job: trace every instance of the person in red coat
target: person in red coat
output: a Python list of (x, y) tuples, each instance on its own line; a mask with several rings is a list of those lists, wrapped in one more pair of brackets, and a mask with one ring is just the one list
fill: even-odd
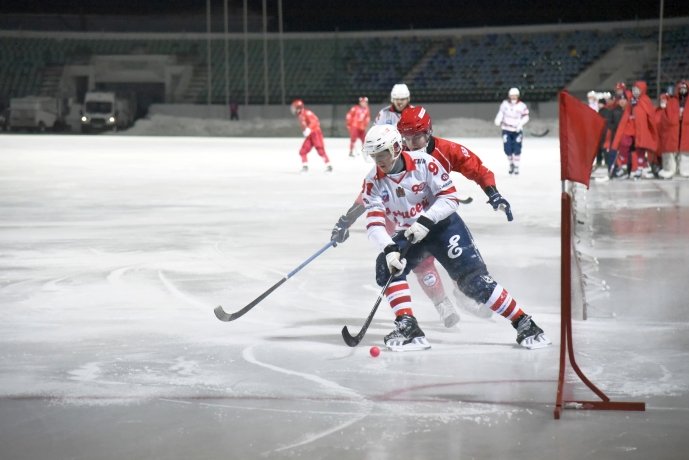
[(349, 156), (354, 158), (354, 147), (357, 140), (363, 145), (367, 129), (370, 122), (370, 114), (367, 97), (360, 97), (358, 104), (351, 107), (346, 116), (346, 125), (350, 135)]
[(656, 125), (655, 107), (647, 94), (647, 84), (643, 81), (637, 81), (632, 88), (625, 96), (628, 101), (626, 105), (616, 134), (612, 144), (612, 149), (618, 151), (617, 164), (621, 171), (624, 175), (624, 167), (628, 168), (627, 173), (631, 177), (640, 178), (644, 169), (650, 175), (649, 161), (655, 162), (655, 153), (658, 148), (658, 135)]
[(308, 172), (308, 164), (307, 155), (313, 147), (321, 157), (326, 165), (326, 172), (332, 172), (333, 169), (328, 156), (325, 151), (323, 137), (318, 117), (310, 110), (304, 106), (304, 101), (297, 99), (292, 102), (290, 109), (293, 115), (297, 116), (301, 126), (302, 132), (305, 138), (299, 153), (302, 161), (302, 172)]
[(676, 85), (677, 96), (670, 94), (662, 94), (660, 100), (660, 106), (657, 110), (657, 122), (660, 136), (659, 143), (659, 152), (662, 156), (662, 163), (663, 167), (659, 174), (663, 179), (670, 179), (676, 174), (679, 162), (679, 171), (681, 176), (689, 178), (689, 116), (686, 111), (688, 96), (688, 83), (685, 79)]

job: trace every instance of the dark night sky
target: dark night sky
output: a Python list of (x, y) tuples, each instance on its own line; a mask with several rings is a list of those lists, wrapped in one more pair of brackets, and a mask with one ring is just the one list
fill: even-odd
[[(368, 30), (419, 29), (484, 26), (608, 21), (658, 18), (660, 1), (636, 0), (615, 1), (573, 0), (476, 0), (472, 1), (432, 0), (396, 0), (388, 1), (366, 0), (283, 0), (284, 24), (285, 32), (296, 31)], [(204, 14), (206, 0), (138, 0), (0, 0), (0, 13), (121, 14), (142, 14), (193, 13)], [(689, 16), (689, 0), (665, 0), (665, 17)], [(260, 14), (262, 0), (249, 0), (249, 8)], [(277, 0), (267, 0), (269, 14), (277, 16)], [(215, 12), (222, 12), (223, 0), (211, 0)], [(230, 7), (242, 8), (242, 0), (229, 0)]]

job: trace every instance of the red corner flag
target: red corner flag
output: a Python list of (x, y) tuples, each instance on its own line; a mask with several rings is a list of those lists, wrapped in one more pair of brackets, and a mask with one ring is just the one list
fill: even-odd
[(588, 106), (571, 95), (566, 91), (560, 91), (559, 96), (559, 127), (561, 170), (561, 181), (568, 180), (584, 184), (588, 188), (593, 161), (598, 151), (602, 133), (606, 123), (603, 118)]

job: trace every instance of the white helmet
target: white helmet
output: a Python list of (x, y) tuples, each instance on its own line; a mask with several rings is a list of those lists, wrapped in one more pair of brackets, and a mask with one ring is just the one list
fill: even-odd
[(514, 87), (512, 88), (510, 88), (508, 92), (508, 96), (515, 96), (519, 97), (520, 96), (520, 92), (518, 88)]
[(395, 99), (410, 99), (410, 92), (406, 84), (401, 83), (394, 85), (391, 91), (391, 102)]
[(375, 125), (369, 129), (365, 137), (363, 148), (363, 153), (369, 157), (383, 151), (389, 151), (393, 161), (398, 158), (402, 150), (402, 138), (398, 130), (394, 126), (385, 124), (383, 125)]

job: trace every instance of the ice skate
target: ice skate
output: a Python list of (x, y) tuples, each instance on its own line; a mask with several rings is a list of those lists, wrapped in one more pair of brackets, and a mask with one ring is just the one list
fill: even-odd
[(459, 322), (460, 318), (459, 314), (456, 309), (452, 302), (446, 297), (434, 306), (438, 312), (443, 323), (445, 327), (449, 328), (453, 326)]
[(308, 173), (308, 165), (303, 165), (300, 172), (303, 174), (304, 173)]
[(329, 164), (327, 165), (326, 166), (325, 172), (329, 172), (327, 173), (333, 172), (333, 168), (332, 165)]
[(519, 319), (512, 322), (513, 327), (517, 330), (518, 335), (516, 340), (519, 345), (529, 349), (536, 349), (545, 347), (551, 345), (552, 342), (545, 336), (544, 331), (533, 322), (531, 316), (523, 314)]
[(514, 164), (510, 164), (509, 170), (509, 174), (514, 174), (515, 168)]
[(428, 349), (431, 347), (426, 338), (424, 333), (419, 327), (415, 317), (408, 315), (401, 315), (395, 319), (395, 329), (390, 333), (384, 337), (384, 342), (387, 348), (393, 351), (415, 351)]
[(515, 175), (519, 175), (519, 166), (517, 166), (515, 165), (513, 169), (513, 174)]

